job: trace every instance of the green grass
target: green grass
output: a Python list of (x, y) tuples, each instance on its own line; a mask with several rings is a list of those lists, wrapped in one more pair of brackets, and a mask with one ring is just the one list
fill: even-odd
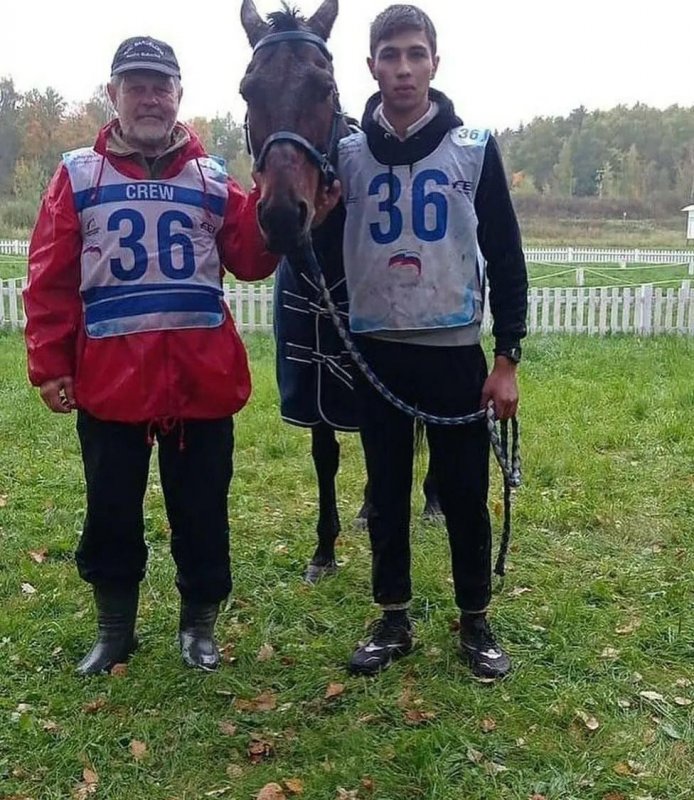
[(678, 288), (685, 279), (694, 282), (694, 277), (689, 275), (689, 264), (641, 266), (629, 263), (624, 269), (614, 264), (589, 263), (579, 264), (542, 264), (529, 262), (527, 267), (530, 287), (577, 287), (577, 269), (582, 269), (584, 273), (584, 285), (588, 287), (611, 286), (632, 286), (650, 283), (667, 288)]
[(19, 256), (0, 254), (0, 280), (12, 278), (20, 278), (26, 275), (27, 265), (27, 260), (25, 256)]
[[(514, 658), (515, 670), (501, 685), (480, 685), (456, 659), (447, 547), (443, 529), (415, 522), (413, 533), (417, 650), (375, 681), (348, 677), (342, 666), (376, 610), (370, 603), (368, 540), (348, 525), (358, 507), (364, 477), (357, 437), (345, 435), (339, 489), (344, 531), (339, 548), (340, 574), (312, 589), (299, 578), (314, 543), (315, 493), (307, 432), (284, 425), (278, 418), (271, 339), (258, 337), (250, 342), (256, 389), (250, 404), (237, 418), (236, 470), (230, 500), (235, 591), (219, 622), (219, 637), (236, 660), (210, 677), (183, 669), (174, 646), (177, 604), (159, 481), (153, 473), (146, 500), (150, 563), (140, 610), (141, 647), (124, 676), (78, 680), (71, 670), (91, 643), (93, 616), (88, 589), (76, 576), (72, 555), (84, 512), (80, 461), (71, 418), (51, 416), (26, 384), (21, 338), (2, 333), (0, 342), (0, 796), (52, 800), (78, 796), (85, 766), (99, 774), (96, 797), (117, 800), (196, 800), (207, 796), (251, 800), (267, 782), (301, 779), (306, 800), (356, 796), (365, 800), (526, 800), (537, 793), (551, 800), (683, 800), (691, 798), (694, 726), (690, 707), (677, 704), (694, 699), (692, 584), (694, 565), (694, 436), (693, 341), (682, 339), (532, 338), (522, 367), (524, 479), (515, 503), (515, 537), (506, 586), (493, 603), (494, 625)], [(266, 691), (276, 695), (276, 709), (258, 713), (234, 707), (235, 698), (251, 699)], [(254, 766), (247, 755), (253, 736), (272, 744), (272, 757)], [(408, 709), (435, 714), (425, 725), (406, 724)], [(344, 683), (345, 692), (331, 701), (324, 698), (329, 683)], [(136, 761), (129, 748), (133, 740), (146, 743), (146, 756)], [(491, 502), (497, 528), (499, 484), (495, 474)], [(269, 661), (256, 660), (264, 643), (275, 649)], [(44, 549), (47, 560), (36, 564), (29, 552)], [(237, 726), (232, 736), (219, 731), (222, 721)], [(23, 594), (21, 583), (32, 584), (35, 594)]]
[(581, 219), (573, 218), (563, 219), (529, 216), (521, 216), (519, 220), (525, 247), (560, 246), (571, 244), (576, 246), (601, 247), (656, 248), (679, 249), (692, 245), (686, 241), (686, 226), (685, 215), (676, 220), (653, 220)]

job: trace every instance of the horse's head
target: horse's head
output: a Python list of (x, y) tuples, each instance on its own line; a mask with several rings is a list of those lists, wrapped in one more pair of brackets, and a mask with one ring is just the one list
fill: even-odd
[(326, 45), (338, 11), (338, 0), (325, 0), (311, 18), (305, 19), (285, 4), (284, 11), (269, 14), (268, 23), (261, 18), (252, 0), (242, 0), (241, 19), (254, 53), (239, 89), (248, 106), (247, 132), (257, 171), (263, 174), (261, 196), (258, 206), (258, 221), (269, 248), (277, 252), (289, 252), (301, 246), (309, 237), (316, 195), (322, 185), (331, 183), (334, 177), (330, 160), (339, 133), (343, 131), (331, 57)]

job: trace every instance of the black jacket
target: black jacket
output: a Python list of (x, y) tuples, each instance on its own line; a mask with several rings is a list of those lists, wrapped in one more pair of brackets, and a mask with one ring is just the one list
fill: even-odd
[[(527, 298), (527, 273), (518, 224), (511, 200), (498, 146), (491, 136), (486, 147), (482, 170), (475, 200), (475, 208), (478, 220), (478, 240), (481, 251), (487, 262), (487, 272), (490, 288), (490, 304), (494, 322), (493, 331), (496, 341), (496, 351), (518, 346), (526, 332)], [(374, 119), (374, 112), (381, 101), (380, 94), (373, 95), (367, 103), (362, 123), (371, 152), (380, 163), (393, 166), (416, 163), (432, 153), (450, 130), (464, 124), (456, 114), (452, 102), (443, 93), (430, 89), (430, 99), (439, 105), (439, 113), (424, 128), (403, 142), (390, 134)]]

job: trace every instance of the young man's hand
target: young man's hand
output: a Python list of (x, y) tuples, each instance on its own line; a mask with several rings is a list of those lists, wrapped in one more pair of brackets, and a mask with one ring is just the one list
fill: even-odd
[(504, 356), (496, 356), (494, 366), (484, 385), (482, 392), (481, 407), (486, 408), (489, 401), (493, 401), (496, 418), (500, 420), (508, 419), (514, 416), (517, 412), (519, 396), (516, 375), (516, 364)]
[(323, 223), (329, 214), (339, 202), (341, 195), (341, 185), (337, 178), (329, 188), (321, 184), (317, 191), (314, 205), (315, 213), (312, 225), (313, 228), (317, 227)]
[(76, 407), (74, 394), (73, 379), (71, 376), (63, 376), (59, 378), (47, 381), (40, 386), (40, 395), (43, 401), (50, 410), (56, 413), (70, 413)]

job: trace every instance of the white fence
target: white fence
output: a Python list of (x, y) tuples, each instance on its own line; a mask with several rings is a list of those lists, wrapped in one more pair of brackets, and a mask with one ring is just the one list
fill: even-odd
[(27, 256), (29, 251), (29, 241), (11, 240), (4, 240), (0, 239), (0, 255), (22, 255)]
[[(679, 288), (654, 287), (651, 283), (636, 287), (604, 287), (534, 288), (529, 291), (528, 326), (530, 332), (552, 333), (591, 334), (603, 335), (613, 333), (648, 335), (671, 333), (694, 336), (694, 291), (691, 281), (684, 280)], [(272, 331), (273, 287), (268, 285), (238, 285), (225, 290), (225, 298), (234, 316), (238, 328), (243, 332)], [(24, 315), (20, 295), (26, 279), (0, 280), (0, 325), (18, 329), (24, 327)], [(485, 329), (490, 330), (491, 322), (487, 313), (484, 322)]]

